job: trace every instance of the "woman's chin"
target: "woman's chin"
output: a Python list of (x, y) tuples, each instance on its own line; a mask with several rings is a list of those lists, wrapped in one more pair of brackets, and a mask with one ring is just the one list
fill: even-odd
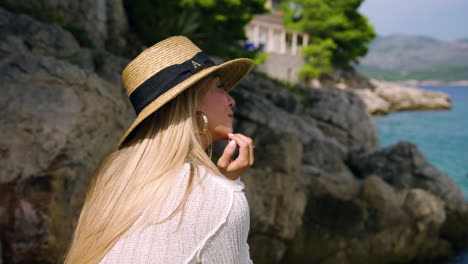
[(231, 128), (226, 128), (220, 131), (216, 131), (212, 136), (212, 138), (213, 142), (220, 141), (228, 139), (228, 134), (233, 133), (233, 129)]

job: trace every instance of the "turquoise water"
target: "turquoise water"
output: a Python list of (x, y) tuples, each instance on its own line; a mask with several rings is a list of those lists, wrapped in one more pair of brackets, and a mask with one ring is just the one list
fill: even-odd
[(444, 92), (450, 95), (452, 100), (452, 109), (439, 111), (407, 111), (392, 113), (386, 116), (378, 117), (375, 118), (377, 129), (381, 139), (381, 146), (386, 146), (394, 144), (401, 140), (409, 141), (415, 143), (430, 163), (437, 167), (449, 175), (462, 190), (466, 199), (468, 200), (468, 86), (458, 87), (436, 86), (426, 86), (421, 88), (440, 91)]
[[(452, 100), (452, 109), (440, 111), (408, 111), (392, 113), (386, 116), (378, 117), (375, 118), (377, 129), (381, 139), (381, 147), (391, 145), (401, 140), (409, 141), (417, 144), (419, 149), (429, 161), (429, 162), (443, 171), (462, 189), (466, 200), (468, 200), (468, 87), (426, 86), (422, 89), (442, 91), (450, 95)], [(468, 249), (451, 260), (448, 264), (468, 264)]]

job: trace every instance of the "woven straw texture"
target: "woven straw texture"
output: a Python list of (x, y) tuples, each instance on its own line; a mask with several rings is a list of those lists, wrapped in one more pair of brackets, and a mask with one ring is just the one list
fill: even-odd
[[(195, 56), (201, 50), (187, 38), (183, 36), (175, 36), (162, 41), (145, 50), (126, 66), (122, 73), (122, 79), (128, 94), (129, 95), (144, 82), (160, 71), (172, 65), (181, 63)], [(238, 83), (251, 69), (253, 65), (252, 60), (242, 58), (229, 61), (219, 65), (205, 68), (170, 89), (148, 105), (139, 113), (136, 119), (119, 142), (118, 147), (122, 144), (129, 135), (143, 120), (156, 111), (162, 106), (169, 101), (204, 77), (216, 71), (219, 73), (226, 91), (228, 91), (238, 84)]]

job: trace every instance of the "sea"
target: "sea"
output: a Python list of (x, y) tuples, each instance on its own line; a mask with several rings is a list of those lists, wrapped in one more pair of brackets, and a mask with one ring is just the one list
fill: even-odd
[[(416, 144), (420, 150), (429, 162), (447, 174), (464, 193), (465, 200), (468, 200), (468, 86), (422, 86), (419, 88), (430, 90), (444, 92), (451, 96), (452, 104), (452, 109), (448, 110), (428, 111), (408, 111), (394, 112), (384, 116), (374, 117), (375, 123), (380, 137), (381, 147), (392, 145), (400, 141), (408, 141)], [(447, 264), (468, 264), (468, 250), (460, 253), (452, 260)]]

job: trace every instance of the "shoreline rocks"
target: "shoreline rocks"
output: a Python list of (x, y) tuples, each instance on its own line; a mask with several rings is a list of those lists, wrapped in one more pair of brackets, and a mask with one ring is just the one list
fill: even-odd
[(364, 101), (367, 106), (369, 113), (379, 115), (395, 111), (412, 110), (438, 110), (451, 109), (452, 106), (450, 96), (442, 92), (425, 90), (420, 88), (404, 86), (394, 83), (372, 80), (371, 83), (376, 87), (372, 90), (368, 89), (349, 89), (358, 95)]
[[(363, 100), (367, 107), (368, 112), (373, 115), (384, 115), (391, 112), (409, 110), (440, 110), (451, 109), (451, 103), (450, 98), (447, 94), (414, 87), (420, 85), (445, 85), (445, 83), (434, 81), (425, 81), (421, 82), (412, 80), (405, 82), (390, 82), (374, 80), (369, 80), (351, 68), (349, 69), (334, 69), (330, 74), (325, 74), (318, 79), (310, 82), (310, 86), (319, 89), (335, 88), (341, 90), (346, 90), (354, 92)], [(463, 86), (468, 84), (466, 81), (458, 81), (450, 84)]]
[[(382, 149), (377, 149), (378, 141), (361, 132), (351, 133), (353, 127), (372, 123), (363, 103), (355, 101), (353, 92), (334, 89), (320, 89), (308, 90), (308, 105), (301, 105), (301, 98), (289, 95), (271, 81), (255, 79), (252, 75), (231, 92), (238, 101), (239, 115), (235, 130), (248, 133), (262, 152), (257, 155), (255, 167), (243, 176), (246, 187), (246, 194), (251, 205), (252, 223), (249, 241), (254, 263), (419, 263), (443, 261), (451, 256), (453, 248), (464, 248), (468, 241), (466, 228), (460, 227), (465, 223), (466, 203), (460, 190), (447, 175), (428, 163), (414, 144), (404, 142)], [(310, 123), (303, 126), (319, 128), (316, 132), (302, 137), (298, 126), (276, 126), (275, 122), (257, 122), (267, 119), (269, 114), (282, 120), (309, 119)], [(271, 105), (282, 101), (289, 103), (275, 109)], [(295, 99), (297, 106), (293, 109), (288, 108)], [(260, 100), (257, 95), (275, 100)], [(343, 138), (357, 138), (351, 142)], [(259, 119), (259, 112), (266, 116)], [(348, 136), (340, 135), (345, 130)]]

